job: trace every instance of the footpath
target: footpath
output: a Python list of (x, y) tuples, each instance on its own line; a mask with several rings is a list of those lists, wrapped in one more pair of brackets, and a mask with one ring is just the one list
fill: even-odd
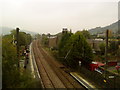
[(37, 66), (35, 60), (32, 48), (32, 42), (29, 47), (29, 51), (31, 52), (27, 53), (28, 55), (27, 62), (26, 60), (26, 56), (25, 55), (21, 57), (23, 58), (20, 60), (20, 67), (21, 75), (23, 73), (29, 75), (31, 77), (32, 75), (31, 87), (29, 88), (42, 88), (43, 86), (41, 84), (41, 80)]
[(34, 52), (33, 54), (32, 42), (29, 47), (30, 52), (29, 57), (29, 61), (28, 68), (30, 71), (33, 77), (37, 82), (37, 84), (38, 84), (36, 88), (40, 88), (44, 87), (42, 81), (41, 77), (39, 73), (37, 65), (35, 61)]
[(83, 77), (76, 72), (70, 72), (70, 75), (74, 78), (82, 85), (87, 89), (90, 90), (98, 90), (99, 89), (100, 90), (100, 88), (99, 88), (95, 85), (96, 84), (89, 81), (86, 79), (84, 78), (86, 77)]

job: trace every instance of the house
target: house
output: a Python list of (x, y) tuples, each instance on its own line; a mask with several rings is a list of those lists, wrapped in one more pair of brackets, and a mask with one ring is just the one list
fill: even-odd
[(57, 40), (58, 42), (58, 37), (56, 36), (50, 36), (49, 39), (48, 43), (49, 41), (49, 48), (57, 48), (58, 43)]
[(102, 43), (104, 43), (106, 42), (102, 39), (87, 39), (88, 44), (92, 47), (91, 48), (95, 50), (95, 52), (100, 52), (100, 47), (98, 46)]
[(69, 32), (68, 29), (67, 28), (63, 28), (61, 33), (59, 33), (55, 35), (49, 35), (48, 39), (49, 37), (49, 46), (48, 44), (49, 48), (56, 48), (57, 49), (59, 45), (59, 43), (62, 37), (62, 35), (67, 34), (65, 33), (71, 32), (71, 28)]

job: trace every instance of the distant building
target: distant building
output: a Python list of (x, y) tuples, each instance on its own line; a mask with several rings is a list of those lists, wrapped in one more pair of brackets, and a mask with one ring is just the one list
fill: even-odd
[(106, 42), (102, 39), (87, 39), (88, 44), (90, 45), (92, 49), (93, 49), (97, 52), (98, 51), (99, 53), (100, 49), (99, 46), (101, 43), (105, 43)]
[(68, 29), (67, 28), (63, 28), (62, 30), (62, 34), (67, 33), (68, 33)]
[(49, 38), (49, 48), (54, 48), (58, 49), (59, 43), (62, 37), (62, 33), (60, 33), (56, 35), (51, 35)]
[(50, 35), (48, 36), (49, 42), (49, 48), (56, 48), (57, 49), (59, 45), (60, 39), (61, 41), (62, 35), (63, 35), (67, 33), (72, 33), (72, 29), (71, 28), (69, 32), (68, 29), (69, 28), (62, 28), (62, 33), (58, 33), (57, 35)]
[(96, 37), (105, 37), (105, 33), (100, 33), (96, 35), (98, 36)]
[[(98, 37), (106, 37), (106, 31), (102, 33), (98, 33), (97, 36)], [(112, 37), (114, 34), (115, 33), (111, 31), (113, 30), (109, 30), (108, 35), (110, 37)]]

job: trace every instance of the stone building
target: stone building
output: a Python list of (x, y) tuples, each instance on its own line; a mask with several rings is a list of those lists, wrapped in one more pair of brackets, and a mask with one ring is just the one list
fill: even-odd
[(90, 45), (92, 49), (93, 49), (97, 52), (101, 52), (100, 51), (99, 45), (102, 43), (105, 43), (105, 40), (101, 39), (87, 39), (88, 44)]
[(51, 36), (53, 37), (49, 37), (49, 48), (57, 48), (58, 43), (58, 39), (57, 36)]

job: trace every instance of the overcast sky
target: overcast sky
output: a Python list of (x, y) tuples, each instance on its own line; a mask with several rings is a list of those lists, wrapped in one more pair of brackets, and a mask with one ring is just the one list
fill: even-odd
[(65, 27), (70, 28), (75, 32), (78, 30), (89, 29), (94, 28), (99, 26), (103, 27), (107, 25), (111, 24), (117, 21), (118, 19), (118, 1), (120, 0), (2, 0), (1, 3), (2, 8), (2, 12), (0, 12), (1, 15), (2, 13), (2, 23), (0, 19), (0, 24), (1, 22), (3, 27), (4, 26), (14, 28), (18, 27), (21, 29), (32, 31), (40, 33), (48, 33), (55, 34), (61, 31), (62, 28)]

